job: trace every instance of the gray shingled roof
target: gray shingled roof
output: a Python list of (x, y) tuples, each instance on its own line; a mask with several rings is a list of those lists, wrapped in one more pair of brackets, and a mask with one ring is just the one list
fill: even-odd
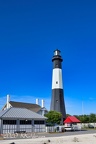
[(12, 107), (25, 108), (31, 110), (35, 112), (38, 112), (41, 108), (41, 106), (36, 104), (29, 103), (17, 102), (12, 101), (8, 102), (12, 105)]
[(8, 109), (5, 110), (1, 111), (0, 112), (0, 117), (2, 117), (2, 115), (6, 113)]
[(22, 118), (27, 119), (48, 119), (46, 117), (42, 116), (41, 115), (31, 111), (32, 110), (29, 110), (25, 108), (17, 108), (11, 107), (11, 108), (4, 110), (0, 112), (0, 117), (3, 118), (20, 118), (24, 119)]

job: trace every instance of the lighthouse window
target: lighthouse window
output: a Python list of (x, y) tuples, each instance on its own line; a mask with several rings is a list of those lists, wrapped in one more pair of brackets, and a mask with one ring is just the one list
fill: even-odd
[(56, 67), (58, 67), (58, 64), (56, 64)]
[(58, 81), (56, 81), (56, 84), (58, 84)]
[(58, 102), (58, 100), (55, 101)]

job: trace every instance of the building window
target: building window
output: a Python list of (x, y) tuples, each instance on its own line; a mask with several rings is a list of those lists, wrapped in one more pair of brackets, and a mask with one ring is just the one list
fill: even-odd
[(20, 120), (20, 125), (31, 125), (31, 120)]
[(58, 102), (58, 100), (55, 101)]
[(3, 120), (3, 124), (6, 125), (16, 125), (16, 120)]
[(56, 81), (56, 84), (58, 84), (58, 81)]
[(35, 125), (39, 124), (38, 125), (44, 124), (44, 121), (41, 121), (35, 120), (34, 123)]

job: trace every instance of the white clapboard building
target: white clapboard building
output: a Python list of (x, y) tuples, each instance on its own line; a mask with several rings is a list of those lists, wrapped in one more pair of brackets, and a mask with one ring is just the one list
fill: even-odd
[(12, 107), (8, 108), (5, 110), (0, 111), (0, 134), (8, 133), (25, 132), (45, 132), (45, 128), (46, 120), (47, 118), (37, 113), (25, 108), (21, 108)]

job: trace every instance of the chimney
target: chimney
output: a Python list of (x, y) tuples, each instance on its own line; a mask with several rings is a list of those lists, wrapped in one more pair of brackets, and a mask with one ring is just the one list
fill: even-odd
[(7, 98), (7, 110), (9, 107), (10, 95), (8, 93)]
[(39, 99), (36, 99), (36, 103), (38, 106), (39, 102)]
[(44, 105), (44, 100), (42, 98), (41, 102), (42, 104), (41, 106), (43, 109)]

